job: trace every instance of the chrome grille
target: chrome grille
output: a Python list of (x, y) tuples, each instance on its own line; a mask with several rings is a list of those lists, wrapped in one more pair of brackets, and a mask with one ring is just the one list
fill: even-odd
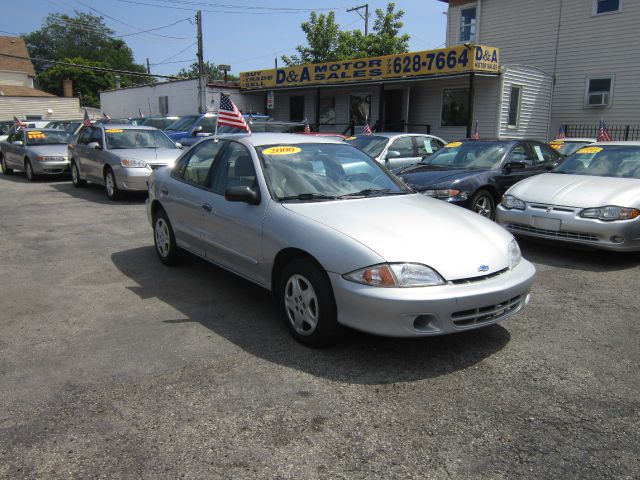
[(537, 234), (546, 236), (552, 238), (557, 238), (588, 241), (597, 242), (601, 240), (598, 237), (589, 233), (566, 231), (557, 231), (538, 228), (523, 224), (509, 223), (507, 226), (508, 229), (517, 231)]
[(451, 316), (453, 323), (459, 327), (464, 327), (497, 321), (506, 316), (519, 310), (525, 302), (526, 293), (512, 298), (502, 303), (455, 312)]
[(528, 207), (532, 209), (543, 210), (550, 212), (554, 211), (557, 212), (572, 213), (576, 212), (577, 209), (572, 208), (568, 207), (558, 206), (554, 206), (534, 204), (530, 204)]
[(490, 274), (467, 278), (463, 279), (459, 279), (450, 281), (450, 283), (455, 285), (464, 284), (474, 283), (486, 280), (495, 277), (504, 273), (509, 269), (504, 267), (504, 269), (494, 272)]

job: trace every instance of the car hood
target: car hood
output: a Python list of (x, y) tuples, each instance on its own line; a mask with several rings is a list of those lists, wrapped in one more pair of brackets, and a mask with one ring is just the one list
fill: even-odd
[(636, 179), (550, 173), (545, 173), (522, 181), (513, 186), (507, 193), (527, 202), (532, 202), (582, 208), (597, 207), (609, 205), (616, 205), (636, 208), (640, 206), (640, 180)]
[(419, 187), (430, 186), (451, 182), (457, 180), (462, 180), (468, 177), (476, 175), (480, 172), (484, 172), (484, 170), (472, 169), (451, 169), (421, 164), (417, 164), (395, 172), (397, 176), (401, 178), (405, 183)]
[[(476, 277), (501, 270), (509, 266), (508, 249), (512, 236), (496, 224), (468, 210), (417, 194), (307, 203), (283, 203), (285, 208), (329, 227), (368, 247), (389, 262), (409, 262), (425, 264), (435, 269), (447, 280)], [(488, 272), (479, 273), (480, 266), (489, 266)]]
[(57, 145), (28, 146), (27, 147), (27, 151), (37, 156), (57, 156), (68, 157), (67, 144), (59, 144)]
[(161, 148), (140, 148), (138, 149), (123, 149), (109, 150), (110, 153), (120, 158), (130, 158), (142, 160), (150, 164), (165, 164), (170, 165), (174, 164), (176, 159), (183, 152), (179, 149)]

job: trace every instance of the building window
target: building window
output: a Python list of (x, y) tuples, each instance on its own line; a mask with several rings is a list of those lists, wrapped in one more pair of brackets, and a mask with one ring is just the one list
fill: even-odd
[(521, 86), (512, 85), (510, 89), (510, 96), (508, 116), (508, 127), (512, 127), (517, 128), (519, 124), (519, 119), (520, 107), (522, 88)]
[(611, 98), (613, 87), (613, 77), (605, 77), (601, 78), (588, 78), (586, 86), (585, 105), (589, 107), (607, 106), (611, 104)]
[(468, 97), (470, 92), (465, 88), (459, 88), (457, 89), (443, 89), (441, 119), (441, 126), (445, 127), (450, 126), (467, 126), (469, 110)]
[(370, 123), (369, 116), (370, 113), (371, 95), (359, 95), (349, 95), (349, 101), (350, 113), (349, 120), (355, 125), (363, 125), (368, 122)]
[(613, 13), (621, 11), (622, 7), (622, 0), (595, 0), (593, 14), (595, 15), (607, 13)]
[(329, 124), (334, 126), (336, 122), (335, 107), (335, 97), (325, 97), (320, 99), (320, 124), (325, 125)]
[(168, 100), (168, 96), (160, 96), (159, 99), (159, 111), (161, 115), (166, 115), (169, 113)]
[(290, 121), (304, 121), (304, 104), (305, 96), (290, 96)]
[(460, 16), (460, 35), (459, 42), (471, 42), (475, 41), (476, 37), (476, 7), (467, 8), (461, 9)]

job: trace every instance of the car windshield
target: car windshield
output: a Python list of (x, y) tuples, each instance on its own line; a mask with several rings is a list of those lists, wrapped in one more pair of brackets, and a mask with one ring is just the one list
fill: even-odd
[(380, 155), (389, 141), (388, 137), (372, 135), (361, 135), (363, 136), (351, 137), (345, 140), (374, 158)]
[(561, 163), (558, 167), (553, 170), (554, 173), (572, 174), (611, 177), (640, 178), (640, 146), (588, 146), (580, 149)]
[(181, 131), (188, 130), (199, 117), (198, 115), (192, 115), (188, 116), (182, 117), (167, 127), (166, 130)]
[(265, 174), (270, 190), (275, 197), (282, 201), (319, 201), (410, 193), (411, 191), (379, 164), (359, 150), (349, 145), (321, 143), (307, 143), (305, 144), (260, 146), (256, 148), (260, 155)]
[(105, 133), (107, 149), (111, 150), (122, 149), (161, 148), (178, 148), (168, 137), (158, 130), (106, 128)]
[(498, 167), (509, 145), (507, 142), (475, 141), (469, 141), (465, 142), (453, 142), (446, 145), (435, 153), (421, 162), (428, 165), (452, 168), (479, 169), (494, 169)]
[(549, 145), (556, 150), (556, 151), (564, 156), (568, 156), (574, 153), (582, 147), (589, 144), (594, 142), (582, 141), (573, 141), (559, 140), (550, 142)]
[(69, 140), (69, 135), (63, 130), (58, 131), (46, 130), (30, 130), (26, 132), (26, 137), (27, 145), (32, 146), (68, 144)]
[(178, 120), (175, 118), (166, 118), (148, 117), (141, 124), (145, 126), (151, 126), (163, 130), (170, 126)]

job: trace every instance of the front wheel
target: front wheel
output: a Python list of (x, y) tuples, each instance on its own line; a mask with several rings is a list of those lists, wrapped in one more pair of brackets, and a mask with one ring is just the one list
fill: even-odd
[(313, 262), (305, 259), (296, 259), (286, 266), (281, 276), (278, 295), (281, 310), (293, 337), (298, 341), (306, 345), (314, 347), (323, 347), (334, 343), (343, 331), (337, 320), (337, 312), (332, 290), (325, 272)]
[(30, 160), (25, 160), (25, 170), (26, 178), (28, 182), (33, 182), (36, 178), (34, 171), (31, 163)]
[(3, 155), (0, 154), (0, 165), (2, 169), (2, 173), (5, 175), (10, 175), (13, 173), (13, 169), (9, 168), (6, 163), (6, 161)]
[(113, 170), (110, 168), (106, 170), (104, 179), (106, 191), (107, 195), (110, 200), (117, 200), (121, 198), (121, 193), (118, 188)]
[(160, 260), (166, 265), (172, 266), (179, 263), (181, 253), (177, 246), (172, 226), (165, 211), (160, 208), (154, 217), (153, 225), (154, 235), (154, 241), (156, 252)]
[(71, 170), (72, 184), (76, 187), (83, 187), (86, 183), (86, 181), (80, 178), (79, 169), (75, 161), (72, 161), (71, 166)]
[(471, 209), (475, 212), (484, 217), (493, 220), (495, 217), (495, 203), (494, 199), (490, 193), (485, 190), (480, 190), (473, 196), (471, 204)]

